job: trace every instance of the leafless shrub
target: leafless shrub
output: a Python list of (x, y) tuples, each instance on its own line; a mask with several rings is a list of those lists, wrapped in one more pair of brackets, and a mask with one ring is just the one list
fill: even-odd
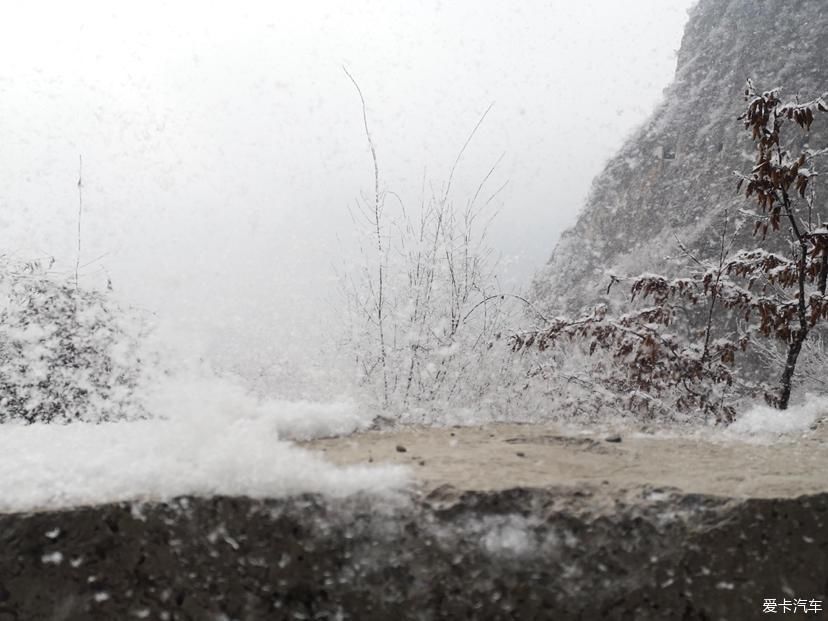
[(416, 209), (410, 209), (402, 198), (382, 186), (376, 149), (369, 130), (364, 98), (356, 82), (349, 74), (361, 97), (365, 132), (371, 152), (373, 168), (373, 193), (359, 201), (353, 213), (354, 223), (364, 234), (361, 252), (363, 263), (359, 271), (345, 275), (345, 298), (352, 331), (348, 340), (360, 384), (370, 389), (383, 409), (416, 410), (445, 407), (482, 398), (503, 369), (504, 352), (493, 352), (502, 334), (506, 334), (510, 316), (517, 317), (516, 306), (529, 303), (521, 296), (502, 292), (496, 276), (497, 260), (487, 242), (487, 230), (496, 214), (492, 205), (504, 186), (487, 190), (497, 166), (496, 162), (484, 176), (474, 194), (464, 202), (457, 201), (452, 194), (452, 179), (465, 151), (491, 108), (486, 110), (463, 145), (443, 187), (424, 193)]

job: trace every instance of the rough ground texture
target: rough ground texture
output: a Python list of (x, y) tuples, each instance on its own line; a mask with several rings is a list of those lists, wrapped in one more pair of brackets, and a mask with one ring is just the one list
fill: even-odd
[[(828, 91), (828, 14), (824, 0), (700, 0), (691, 12), (678, 56), (675, 80), (665, 92), (664, 102), (611, 160), (596, 180), (575, 226), (563, 234), (546, 267), (535, 277), (534, 294), (550, 312), (572, 312), (600, 301), (612, 303), (618, 296), (604, 296), (609, 282), (608, 270), (620, 276), (656, 271), (660, 273), (679, 270), (685, 260), (675, 241), (677, 235), (696, 256), (709, 257), (718, 252), (718, 235), (725, 206), (732, 217), (748, 203), (736, 192), (733, 171), (749, 172), (753, 165), (753, 143), (737, 118), (742, 111), (745, 79), (750, 76), (760, 90), (782, 86), (784, 98), (808, 100)], [(827, 119), (820, 116), (807, 139), (813, 149), (828, 145)], [(785, 130), (798, 147), (807, 138), (793, 126)], [(748, 243), (753, 222), (744, 227), (743, 242)], [(817, 182), (823, 196), (825, 181)], [(676, 260), (665, 263), (668, 256)]]
[(0, 515), (0, 621), (168, 619), (201, 621), (304, 619), (406, 620), (511, 619), (739, 620), (761, 618), (764, 598), (828, 600), (828, 489), (825, 429), (820, 424), (793, 443), (764, 446), (694, 439), (633, 436), (567, 435), (546, 427), (508, 425), (465, 429), (404, 429), (307, 443), (339, 463), (409, 461), (419, 482), (396, 497), (359, 496), (337, 501), (313, 495), (269, 500), (238, 498), (182, 498), (167, 503), (115, 504), (61, 511)]
[(367, 498), (328, 503), (315, 496), (278, 501), (253, 501), (242, 498), (182, 499), (171, 504), (136, 507), (120, 504), (53, 513), (0, 516), (0, 620), (124, 619), (378, 619), (750, 619), (761, 617), (763, 597), (826, 598), (828, 583), (828, 493), (794, 499), (762, 499), (731, 502), (705, 496), (641, 491), (636, 498), (616, 499), (607, 510), (595, 511), (589, 490), (520, 489), (483, 493), (442, 489), (409, 504), (384, 505)]
[[(720, 429), (662, 435), (639, 433), (620, 427), (601, 433), (567, 430), (554, 424), (530, 425), (499, 424), (465, 428), (407, 427), (389, 433), (375, 432), (309, 442), (306, 446), (324, 453), (328, 460), (341, 465), (380, 463), (408, 464), (426, 490), (446, 485), (465, 490), (494, 491), (518, 487), (572, 486), (605, 488), (611, 490), (634, 489), (649, 485), (679, 489), (684, 492), (738, 498), (780, 498), (828, 492), (828, 425), (824, 420), (806, 432), (783, 436), (738, 437)], [(606, 442), (614, 437), (620, 442)]]

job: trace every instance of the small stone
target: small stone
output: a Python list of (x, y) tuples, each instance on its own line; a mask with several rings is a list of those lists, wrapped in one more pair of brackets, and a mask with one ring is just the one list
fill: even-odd
[(424, 466), (426, 465), (426, 461), (424, 460), (420, 460), (419, 463), (420, 466)]
[(622, 440), (621, 436), (617, 434), (614, 434), (609, 436), (605, 438), (605, 441), (611, 443), (620, 443)]
[(402, 453), (407, 452), (407, 448), (402, 445), (397, 445), (396, 447), (396, 451)]
[(525, 453), (521, 452), (516, 452), (516, 454), (517, 456), (522, 458), (525, 457)]

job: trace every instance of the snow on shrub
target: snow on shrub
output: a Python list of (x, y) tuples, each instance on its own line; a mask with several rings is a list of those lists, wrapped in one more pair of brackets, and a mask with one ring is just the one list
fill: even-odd
[(117, 306), (106, 292), (75, 287), (73, 283), (52, 274), (37, 261), (19, 265), (4, 259), (0, 265), (0, 422), (40, 422), (103, 421), (142, 417), (144, 412), (136, 396), (142, 365), (140, 350), (142, 339), (141, 323), (135, 315)]

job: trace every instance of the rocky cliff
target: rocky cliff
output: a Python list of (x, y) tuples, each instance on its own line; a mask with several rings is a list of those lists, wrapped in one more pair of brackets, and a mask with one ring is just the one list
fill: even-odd
[[(754, 146), (737, 118), (742, 111), (745, 80), (750, 76), (760, 90), (782, 86), (784, 98), (808, 100), (828, 90), (828, 8), (824, 0), (700, 0), (691, 12), (679, 53), (675, 81), (665, 92), (664, 102), (611, 160), (596, 180), (576, 225), (562, 235), (550, 259), (534, 280), (535, 295), (551, 312), (570, 311), (603, 300), (609, 279), (606, 273), (629, 274), (676, 269), (683, 260), (675, 238), (681, 239), (693, 252), (710, 255), (717, 246), (716, 232), (726, 207), (733, 223), (739, 208), (748, 207), (742, 195), (736, 193), (733, 172), (751, 170)], [(808, 141), (814, 147), (828, 144), (827, 120), (818, 119), (808, 137), (792, 125), (787, 132), (798, 144)], [(750, 235), (751, 226), (746, 226), (743, 241)]]

